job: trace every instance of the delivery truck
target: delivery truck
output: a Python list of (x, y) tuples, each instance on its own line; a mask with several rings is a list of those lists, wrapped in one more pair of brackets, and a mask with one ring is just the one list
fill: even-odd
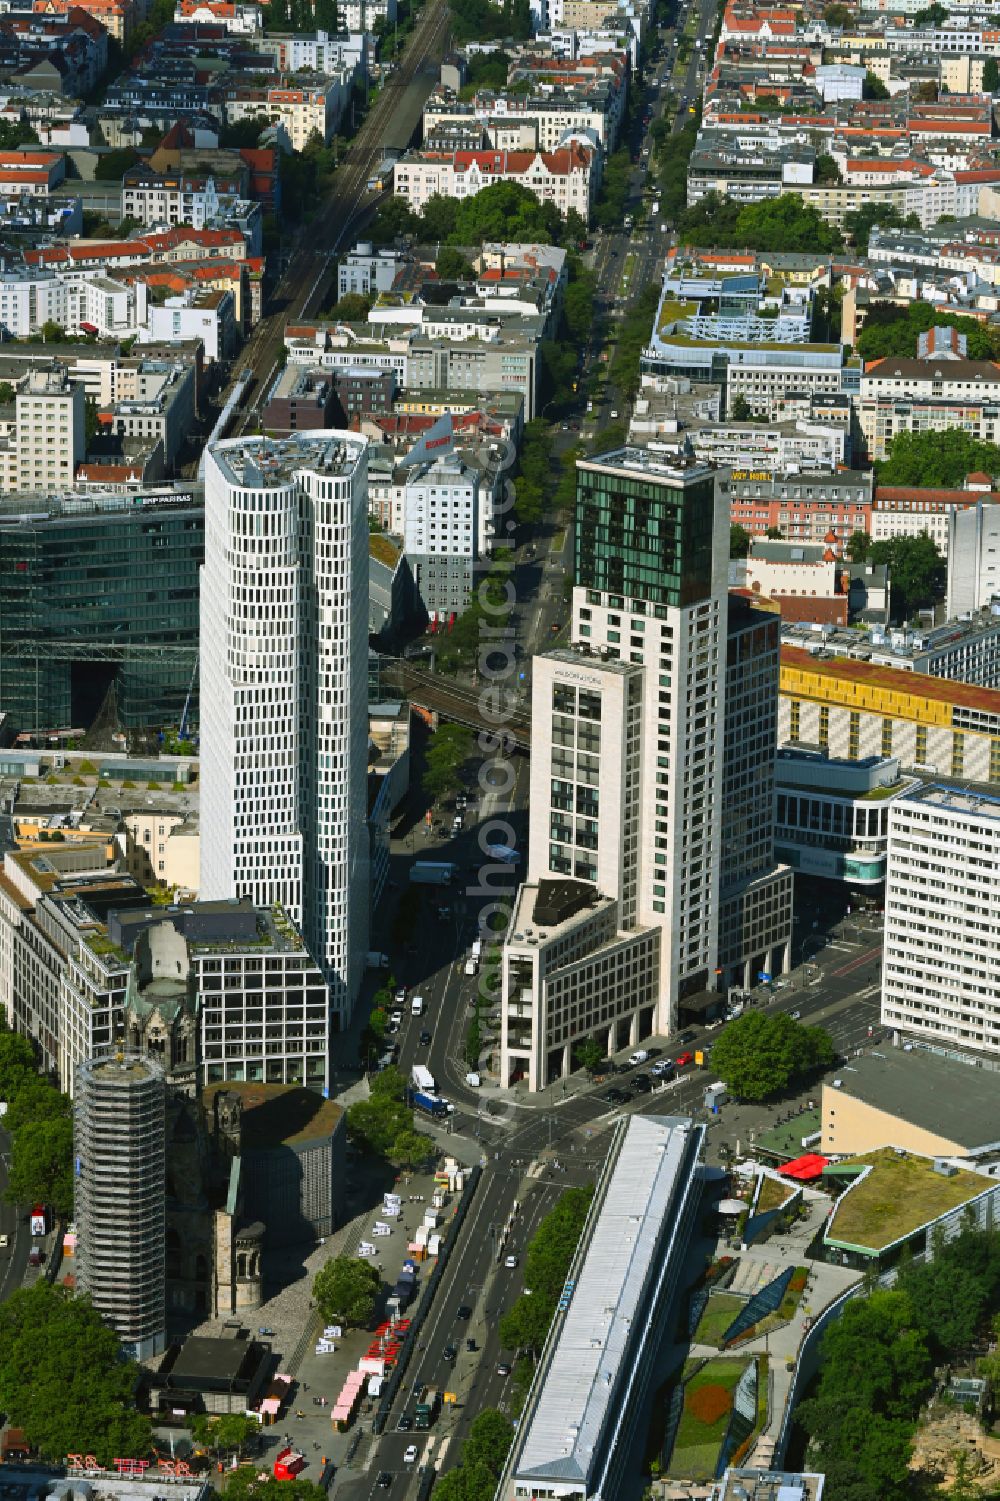
[(422, 1064), (417, 1063), (412, 1066), (411, 1077), (412, 1083), (415, 1089), (427, 1093), (433, 1093), (436, 1089), (436, 1081), (429, 1068)]
[(409, 878), (411, 884), (421, 884), (441, 886), (450, 886), (456, 872), (457, 867), (451, 862), (416, 861), (411, 865)]
[(432, 1094), (417, 1090), (410, 1090), (408, 1096), (411, 1107), (434, 1118), (440, 1118), (448, 1115), (448, 1109), (446, 1103), (438, 1097)]

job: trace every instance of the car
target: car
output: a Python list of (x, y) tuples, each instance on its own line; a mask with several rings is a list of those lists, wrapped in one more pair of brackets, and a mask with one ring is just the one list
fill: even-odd
[(444, 1348), (443, 1357), (448, 1363), (454, 1363), (457, 1358), (458, 1351), (454, 1345), (449, 1344)]
[(456, 1317), (461, 1320), (467, 1320), (471, 1317), (472, 1311), (471, 1307), (467, 1305), (461, 1305), (457, 1311)]
[(0, 1237), (0, 1249), (6, 1250), (9, 1246), (9, 1236), (3, 1233)]
[(431, 1043), (432, 1035), (428, 1030), (425, 1029), (420, 1032), (419, 1041), (420, 1045), (427, 1046)]
[(409, 1444), (406, 1449), (403, 1456), (403, 1463), (408, 1465), (416, 1462), (418, 1450), (416, 1444)]
[(694, 1062), (693, 1054), (689, 1051), (685, 1051), (678, 1056), (675, 1061), (678, 1068), (686, 1066)]
[(627, 1103), (629, 1097), (625, 1091), (617, 1088), (613, 1088), (605, 1093), (604, 1100), (611, 1105), (619, 1105)]
[(378, 1473), (376, 1483), (377, 1487), (388, 1490), (391, 1487), (393, 1478), (391, 1472), (382, 1471)]
[(397, 1005), (404, 1005), (407, 997), (407, 987), (401, 986), (395, 991), (394, 1000)]
[(407, 1432), (411, 1430), (413, 1425), (413, 1420), (410, 1415), (404, 1412), (400, 1416), (397, 1422), (397, 1430)]
[(403, 1010), (401, 1006), (394, 1006), (390, 1011), (390, 1020), (401, 1021), (403, 1017)]
[(496, 1367), (496, 1375), (503, 1377), (508, 1377), (511, 1373), (512, 1366), (507, 1361), (500, 1361)]
[(610, 412), (610, 416), (612, 420), (617, 420), (619, 416), (619, 413), (617, 409), (612, 409)]
[(654, 1064), (651, 1070), (652, 1077), (661, 1078), (667, 1076), (672, 1072), (675, 1066), (672, 1060), (667, 1059), (663, 1059)]
[(466, 1350), (470, 1353), (476, 1352), (477, 1348), (477, 1344), (474, 1338), (470, 1337), (466, 1339), (465, 1344)]
[(651, 1091), (652, 1087), (651, 1081), (649, 1076), (644, 1074), (636, 1074), (630, 1082), (630, 1086), (633, 1091), (644, 1093)]
[(514, 1254), (508, 1254), (505, 1259), (505, 1267), (508, 1269), (513, 1269), (517, 1267), (518, 1263), (518, 1257)]
[[(790, 1013), (790, 1018), (797, 1021), (801, 1019), (801, 1011), (797, 1009)], [(0, 1237), (0, 1245), (5, 1244), (6, 1238), (4, 1237)]]
[(648, 1059), (656, 1059), (660, 1057), (663, 1051), (662, 1049), (654, 1046), (650, 1046), (645, 1049)]
[[(258, 1330), (259, 1336), (266, 1337), (276, 1337), (276, 1330), (268, 1326), (260, 1326)], [(0, 1241), (3, 1245), (7, 1245), (7, 1237), (0, 1237)]]
[(696, 1032), (691, 1029), (687, 1029), (679, 1035), (678, 1041), (682, 1044), (689, 1044), (695, 1040)]

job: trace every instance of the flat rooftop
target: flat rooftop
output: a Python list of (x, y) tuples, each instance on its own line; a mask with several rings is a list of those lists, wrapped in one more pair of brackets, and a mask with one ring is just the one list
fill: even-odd
[(907, 793), (901, 803), (917, 802), (923, 805), (931, 805), (938, 809), (980, 819), (1000, 819), (1000, 798), (976, 791), (935, 783), (915, 788)]
[(838, 1071), (842, 1093), (956, 1143), (971, 1153), (1000, 1146), (1000, 1113), (997, 1074), (917, 1049), (910, 1052), (889, 1048), (885, 1051), (860, 1056)]
[(697, 478), (714, 476), (715, 469), (692, 453), (686, 455), (673, 451), (668, 455), (646, 448), (628, 446), (580, 460), (578, 466), (582, 470), (619, 471), (636, 475), (644, 478), (682, 485)]
[(795, 1473), (770, 1470), (741, 1468), (726, 1470), (717, 1501), (821, 1501), (825, 1483), (825, 1476), (817, 1473)]
[(523, 1438), (512, 1471), (515, 1476), (590, 1481), (621, 1394), (618, 1378), (635, 1342), (647, 1330), (632, 1326), (650, 1280), (659, 1273), (659, 1255), (664, 1221), (676, 1208), (690, 1170), (693, 1121), (670, 1117), (633, 1116), (621, 1137), (601, 1201), (593, 1209), (582, 1260), (566, 1311), (557, 1315), (557, 1326), (537, 1400), (522, 1423)]
[(207, 1117), (213, 1117), (215, 1095), (220, 1092), (239, 1095), (242, 1102), (242, 1150), (265, 1150), (283, 1145), (302, 1144), (332, 1135), (344, 1113), (342, 1107), (312, 1090), (299, 1086), (229, 1081), (207, 1086), (203, 1093), (203, 1104)]
[(210, 445), (209, 452), (230, 484), (243, 487), (272, 488), (289, 483), (297, 471), (307, 469), (337, 477), (344, 477), (352, 473), (363, 458), (365, 441), (341, 431), (323, 430), (278, 439), (270, 438), (237, 439)]
[(871, 1167), (871, 1171), (854, 1183), (838, 1201), (828, 1221), (824, 1238), (828, 1244), (879, 1252), (931, 1222), (997, 1186), (994, 1178), (960, 1169), (949, 1177), (936, 1172), (932, 1160), (909, 1153), (901, 1155), (891, 1147), (846, 1160), (842, 1167)]
[[(818, 684), (840, 682), (847, 689), (887, 691), (909, 698), (913, 718), (919, 718), (921, 701), (931, 700), (957, 708), (971, 709), (1000, 717), (1000, 690), (983, 687), (955, 679), (940, 677), (903, 667), (884, 666), (843, 656), (820, 658), (797, 646), (789, 646), (783, 640), (780, 653), (783, 694), (799, 697), (804, 695), (799, 683), (793, 688), (786, 686), (786, 671), (793, 670), (813, 676)], [(879, 712), (876, 701), (873, 712)]]

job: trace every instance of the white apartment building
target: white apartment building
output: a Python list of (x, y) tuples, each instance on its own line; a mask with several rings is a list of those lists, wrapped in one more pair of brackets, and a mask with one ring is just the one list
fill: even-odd
[[(534, 659), (529, 864), (504, 952), (502, 1078), (525, 1075), (534, 1089), (571, 1070), (574, 1044), (597, 1031), (613, 1047), (675, 1029), (682, 1001), (714, 986), (717, 967), (722, 798), (718, 771), (723, 753), (723, 706), (727, 610), (728, 514), (715, 497), (715, 471), (687, 456), (627, 449), (579, 462), (572, 648)], [(553, 930), (535, 912), (538, 903), (571, 911)], [(595, 908), (590, 921), (577, 918), (586, 904)], [(578, 882), (589, 895), (585, 904), (574, 897)], [(550, 903), (552, 883), (566, 896)], [(616, 975), (612, 990), (601, 978)], [(615, 910), (596, 907), (599, 897)]]
[(18, 384), (15, 400), (15, 425), (0, 441), (0, 488), (5, 492), (27, 492), (40, 493), (72, 489), (77, 464), (85, 458), (85, 397), (83, 387), (71, 379), (63, 367), (47, 370), (32, 370)]
[(338, 9), (338, 15), (349, 32), (372, 32), (378, 20), (390, 26), (395, 23), (397, 11), (396, 0), (346, 0)]
[(208, 446), (206, 458), (206, 540), (201, 599), (201, 778), (202, 784), (201, 899), (251, 896), (256, 906), (282, 905), (299, 927), (330, 988), (334, 1025), (348, 1023), (364, 970), (368, 931), (367, 702), (368, 538), (365, 440), (347, 432), (320, 431), (279, 440), (234, 440)]
[(963, 428), (980, 440), (993, 442), (1000, 433), (1000, 366), (988, 361), (917, 359), (883, 359), (862, 373), (857, 414), (869, 458), (874, 461), (886, 458), (893, 437), (902, 431), (940, 431), (955, 427)]
[(404, 549), (421, 598), (432, 620), (445, 619), (464, 610), (472, 596), (474, 564), (489, 554), (492, 544), (493, 518), (490, 492), (477, 468), (464, 463), (457, 455), (448, 454), (427, 465), (422, 465), (407, 478), (403, 499), (403, 525)]
[(883, 1024), (904, 1037), (922, 1037), (989, 1053), (1000, 1053), (1000, 1006), (997, 999), (1000, 947), (996, 917), (1000, 899), (1000, 799), (940, 785), (929, 785), (893, 802), (890, 814), (886, 886), (881, 1013)]
[(966, 509), (952, 510), (949, 520), (947, 595), (947, 614), (949, 619), (990, 606), (993, 600), (1000, 597), (1000, 505), (980, 502)]
[(284, 125), (295, 151), (302, 151), (314, 133), (327, 145), (332, 141), (350, 97), (354, 76), (353, 67), (341, 67), (334, 76), (305, 79), (290, 78), (278, 84), (261, 89), (242, 89), (226, 96), (226, 119), (230, 124), (245, 119), (256, 119), (262, 116)]
[(577, 143), (550, 152), (489, 150), (436, 153), (410, 151), (395, 165), (393, 191), (404, 199), (415, 212), (421, 212), (429, 199), (436, 195), (460, 199), (473, 196), (494, 182), (516, 182), (533, 193), (540, 201), (554, 203), (564, 218), (572, 208), (588, 223), (598, 184), (597, 152)]
[(959, 490), (934, 489), (923, 487), (894, 487), (879, 485), (876, 490), (871, 505), (870, 535), (873, 541), (887, 540), (896, 536), (916, 536), (926, 531), (943, 556), (947, 557), (952, 519), (956, 512), (969, 509), (981, 501), (985, 505), (996, 505), (1000, 500), (1000, 492), (989, 490), (978, 491), (972, 486)]

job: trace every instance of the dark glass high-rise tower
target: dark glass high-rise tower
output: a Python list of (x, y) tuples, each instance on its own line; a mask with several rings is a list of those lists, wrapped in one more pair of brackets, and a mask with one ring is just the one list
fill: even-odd
[[(0, 704), (19, 730), (85, 728), (97, 713), (112, 681), (117, 689), (117, 717), (126, 728), (176, 723), (183, 711), (197, 658), (199, 615), (199, 569), (204, 557), (204, 506), (189, 493), (153, 496), (113, 495), (0, 502)], [(128, 656), (128, 645), (191, 650)]]

